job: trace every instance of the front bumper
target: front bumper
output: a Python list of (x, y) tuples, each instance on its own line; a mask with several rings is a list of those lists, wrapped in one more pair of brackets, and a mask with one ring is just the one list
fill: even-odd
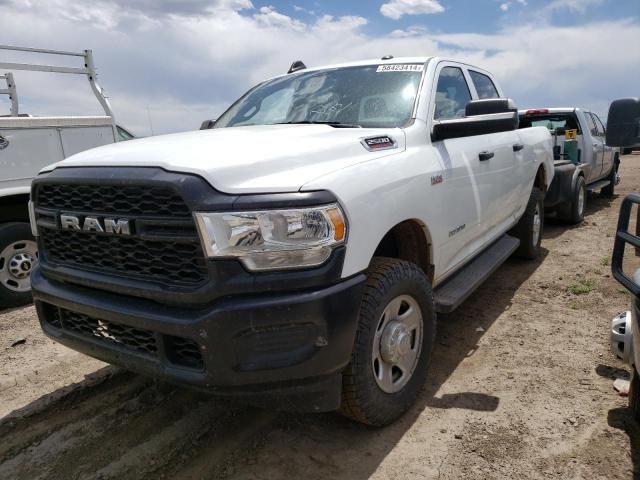
[[(220, 298), (209, 304), (192, 309), (181, 306), (167, 306), (148, 299), (130, 297), (46, 278), (38, 268), (32, 274), (33, 296), (42, 327), (46, 334), (62, 344), (91, 356), (136, 372), (174, 383), (187, 385), (222, 395), (241, 395), (251, 400), (289, 410), (314, 411), (329, 411), (338, 408), (340, 400), (341, 372), (348, 363), (354, 342), (360, 301), (366, 277), (362, 274), (329, 286), (286, 292), (257, 293)], [(176, 355), (177, 349), (192, 359), (199, 357), (191, 363)]]

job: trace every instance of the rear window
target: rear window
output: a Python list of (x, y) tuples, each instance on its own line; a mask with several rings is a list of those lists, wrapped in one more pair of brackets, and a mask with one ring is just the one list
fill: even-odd
[(478, 95), (480, 99), (499, 98), (497, 90), (493, 82), (488, 76), (476, 71), (468, 70)]
[(525, 128), (541, 126), (548, 128), (550, 131), (554, 131), (558, 128), (568, 130), (578, 130), (578, 134), (581, 133), (577, 119), (573, 113), (566, 113), (564, 114), (546, 114), (520, 115), (520, 119), (519, 128)]

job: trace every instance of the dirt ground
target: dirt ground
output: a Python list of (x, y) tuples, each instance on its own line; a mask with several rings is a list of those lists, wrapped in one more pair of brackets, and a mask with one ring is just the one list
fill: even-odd
[[(0, 479), (189, 479), (212, 478), (239, 479), (511, 479), (515, 478), (610, 479), (640, 478), (640, 428), (633, 425), (626, 409), (627, 401), (612, 389), (613, 378), (627, 375), (626, 368), (609, 353), (609, 327), (612, 316), (629, 307), (629, 295), (610, 277), (610, 259), (619, 205), (623, 194), (640, 189), (640, 154), (622, 157), (622, 182), (613, 201), (591, 195), (585, 223), (573, 228), (551, 223), (545, 227), (542, 259), (533, 263), (510, 260), (452, 315), (439, 317), (439, 332), (429, 380), (417, 404), (403, 419), (388, 428), (377, 430), (360, 426), (335, 414), (305, 415), (258, 410), (186, 390), (154, 385), (151, 381), (119, 370), (55, 344), (40, 333), (33, 307), (0, 313)], [(627, 256), (640, 266), (640, 258)]]

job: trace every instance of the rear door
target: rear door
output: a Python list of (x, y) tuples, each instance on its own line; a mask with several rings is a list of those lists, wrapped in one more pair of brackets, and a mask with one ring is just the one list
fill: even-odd
[[(472, 165), (477, 177), (483, 188), (485, 211), (483, 222), (485, 233), (491, 236), (494, 229), (498, 228), (505, 222), (511, 222), (514, 211), (518, 209), (521, 202), (523, 179), (522, 172), (523, 162), (522, 153), (524, 149), (518, 148), (523, 145), (517, 131), (506, 131), (474, 137), (479, 142), (483, 142), (486, 147), (482, 150), (494, 155), (491, 159), (476, 162)], [(475, 99), (499, 98), (500, 94), (494, 83), (488, 75), (472, 68), (468, 68), (467, 72)]]
[(598, 134), (598, 140), (602, 143), (603, 153), (603, 162), (602, 166), (601, 177), (606, 177), (610, 172), (613, 167), (614, 163), (614, 149), (606, 144), (606, 131), (604, 126), (602, 122), (598, 116), (594, 113), (591, 113), (596, 126)]
[(584, 113), (590, 135), (591, 145), (585, 140), (585, 149), (589, 148), (593, 151), (592, 160), (592, 168), (587, 183), (590, 183), (602, 177), (604, 154), (604, 136), (599, 132), (591, 112), (585, 112)]

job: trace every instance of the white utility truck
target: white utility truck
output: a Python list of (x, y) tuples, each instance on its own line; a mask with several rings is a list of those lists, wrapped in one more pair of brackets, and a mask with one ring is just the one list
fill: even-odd
[(599, 191), (608, 198), (613, 196), (615, 187), (619, 182), (618, 170), (620, 159), (620, 150), (607, 144), (605, 126), (596, 114), (585, 109), (573, 108), (539, 108), (520, 111), (520, 128), (528, 128), (534, 126), (545, 126), (552, 134), (553, 140), (555, 175), (554, 179), (545, 197), (545, 208), (548, 212), (555, 212), (559, 219), (571, 224), (583, 222), (587, 199), (587, 192)]
[(32, 184), (32, 225), (40, 250), (40, 263), (32, 275), (34, 299), (42, 327), (51, 338), (83, 353), (165, 380), (284, 409), (315, 411), (336, 410), (367, 424), (385, 426), (411, 407), (425, 381), (435, 338), (436, 312), (451, 312), (513, 253), (530, 260), (538, 255), (543, 223), (543, 196), (554, 175), (551, 135), (546, 128), (518, 129), (518, 113), (490, 73), (473, 66), (437, 58), (386, 58), (311, 69), (296, 61), (287, 74), (260, 83), (231, 106), (208, 130), (162, 136), (83, 152), (42, 171)]
[(36, 71), (86, 75), (93, 91), (105, 112), (105, 116), (75, 116), (33, 117), (19, 112), (18, 95), (14, 76), (11, 72), (0, 76), (0, 82), (6, 83), (6, 87), (0, 83), (0, 96), (7, 95), (10, 102), (10, 116), (0, 116), (0, 308), (20, 305), (31, 301), (30, 274), (38, 258), (36, 244), (29, 227), (28, 202), (31, 181), (43, 167), (85, 150), (117, 141), (132, 138), (131, 134), (115, 124), (115, 120), (110, 105), (101, 88), (96, 82), (96, 72), (91, 51), (87, 50), (80, 53), (0, 45), (0, 52), (19, 52), (23, 54), (49, 55), (75, 58), (82, 62), (82, 67), (12, 63), (0, 61), (0, 69)]

